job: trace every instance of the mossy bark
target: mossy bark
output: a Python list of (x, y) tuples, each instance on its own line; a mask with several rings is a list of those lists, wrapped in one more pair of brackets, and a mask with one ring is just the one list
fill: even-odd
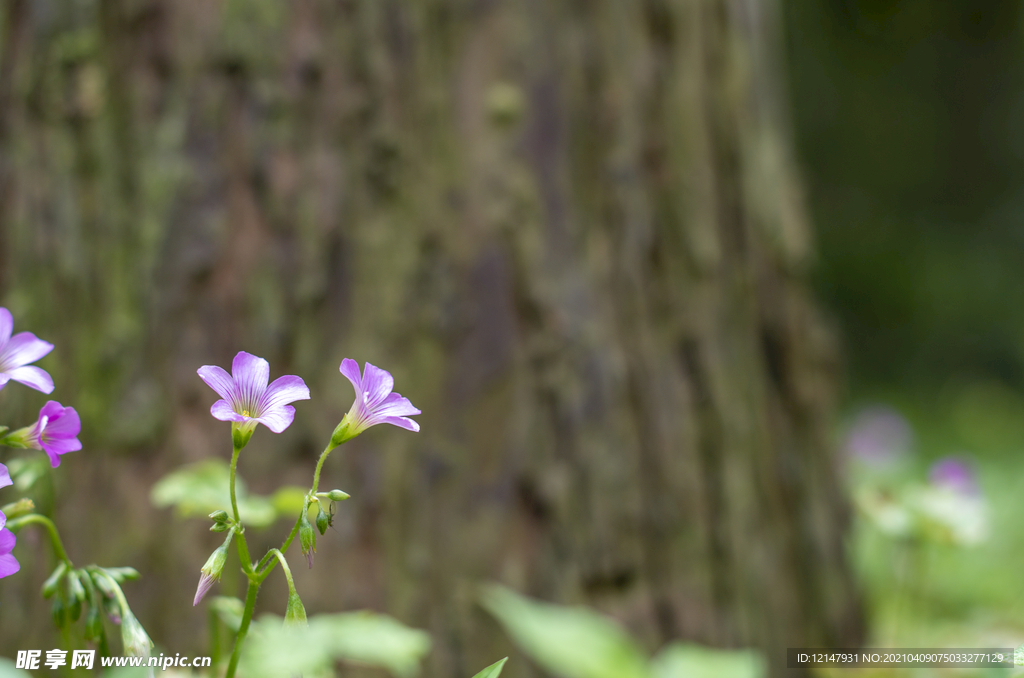
[[(390, 369), (400, 390), (423, 410), (421, 434), (373, 429), (327, 463), (325, 483), (351, 491), (311, 572), (295, 575), (311, 613), (371, 605), (433, 632), (427, 676), (467, 676), (506, 652), (508, 643), (475, 604), (475, 583), (495, 579), (549, 600), (592, 604), (620, 618), (652, 649), (671, 639), (763, 647), (780, 675), (785, 647), (856, 643), (860, 633), (859, 608), (842, 549), (846, 522), (829, 437), (837, 348), (804, 289), (812, 247), (787, 135), (771, 0), (520, 1), (100, 0), (63, 4), (8, 2), (0, 48), (0, 297), (18, 320), (59, 346), (49, 360), (61, 401), (82, 411), (86, 449), (61, 467), (76, 560), (129, 558), (147, 577), (137, 590), (142, 622), (173, 651), (194, 646), (201, 613), (184, 606), (212, 540), (144, 503), (152, 480), (180, 463), (230, 451), (227, 430), (205, 412), (214, 397), (194, 374), (200, 364), (227, 364), (238, 349), (268, 357), (274, 374), (302, 374), (315, 396), (280, 439), (261, 430), (239, 468), (258, 490), (284, 479), (301, 484), (352, 395), (336, 367), (346, 355)], [(0, 620), (6, 652), (25, 646), (41, 617), (24, 627)], [(38, 397), (3, 391), (5, 411), (29, 418)], [(283, 611), (284, 585), (260, 600)], [(2, 583), (5, 602), (21, 596), (14, 579)], [(531, 675), (525, 662), (508, 664), (509, 678)]]

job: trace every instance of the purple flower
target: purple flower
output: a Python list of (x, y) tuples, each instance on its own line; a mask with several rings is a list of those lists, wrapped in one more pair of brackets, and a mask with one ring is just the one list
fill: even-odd
[(287, 403), (310, 398), (309, 390), (301, 378), (293, 375), (281, 376), (268, 386), (269, 376), (269, 362), (243, 351), (235, 356), (230, 377), (221, 367), (207, 365), (200, 368), (197, 374), (222, 397), (211, 408), (212, 417), (222, 421), (231, 421), (251, 433), (257, 423), (261, 423), (275, 433), (281, 433), (293, 422), (295, 409)]
[(875, 406), (864, 409), (856, 416), (849, 429), (844, 444), (847, 453), (871, 466), (878, 467), (890, 466), (908, 453), (913, 445), (913, 432), (907, 420), (896, 410), (883, 406)]
[[(6, 523), (6, 515), (0, 510), (0, 578), (6, 577), (19, 571), (20, 565), (11, 553), (16, 543), (16, 537), (12, 532), (4, 527)], [(0, 488), (13, 484), (6, 466), (0, 463)]]
[(6, 521), (6, 517), (0, 512), (0, 578), (4, 578), (17, 572), (20, 570), (20, 565), (16, 559), (11, 553), (16, 544), (16, 536), (9, 530), (3, 527)]
[(50, 400), (41, 408), (37, 422), (33, 426), (14, 433), (12, 437), (17, 436), (23, 431), (22, 440), (25, 447), (44, 451), (49, 456), (52, 467), (57, 468), (60, 464), (60, 455), (80, 450), (83, 446), (77, 437), (81, 430), (81, 424), (79, 416), (74, 408), (62, 406), (59, 402)]
[(30, 332), (22, 332), (12, 336), (13, 318), (9, 310), (0, 306), (0, 390), (4, 387), (9, 380), (15, 380), (44, 393), (49, 394), (54, 390), (54, 384), (49, 374), (41, 368), (29, 365), (52, 351), (53, 345), (38, 338)]
[(361, 376), (358, 365), (354, 360), (345, 358), (338, 369), (354, 386), (356, 394), (355, 400), (331, 440), (337, 445), (358, 435), (366, 429), (377, 424), (386, 423), (416, 432), (420, 430), (419, 424), (407, 416), (421, 413), (408, 399), (393, 391), (394, 379), (389, 372), (367, 363)]
[(945, 457), (932, 464), (929, 471), (929, 481), (933, 485), (951, 490), (959, 494), (975, 496), (980, 494), (980, 489), (977, 483), (976, 475), (970, 463), (963, 459), (952, 457)]

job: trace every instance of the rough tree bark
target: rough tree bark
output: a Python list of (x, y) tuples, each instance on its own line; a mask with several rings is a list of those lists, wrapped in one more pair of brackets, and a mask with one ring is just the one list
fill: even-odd
[[(843, 553), (845, 508), (835, 479), (828, 432), (836, 373), (834, 342), (808, 298), (803, 278), (813, 252), (787, 133), (772, 0), (416, 0), (173, 0), (6, 2), (0, 68), (0, 298), (26, 326), (59, 345), (50, 363), (60, 399), (83, 412), (87, 449), (63, 466), (63, 509), (79, 559), (129, 560), (147, 576), (135, 591), (141, 620), (172, 650), (198, 649), (201, 614), (187, 605), (210, 537), (145, 505), (154, 478), (183, 462), (226, 453), (224, 428), (206, 414), (212, 398), (194, 372), (244, 349), (270, 358), (273, 372), (304, 375), (315, 394), (286, 435), (259, 435), (241, 470), (259, 490), (283, 478), (304, 483), (320, 445), (351, 399), (336, 368), (344, 355), (386, 366), (423, 414), (421, 434), (369, 432), (327, 465), (327, 482), (353, 492), (313, 570), (299, 578), (310, 612), (372, 605), (434, 634), (427, 676), (468, 676), (507, 651), (507, 642), (475, 604), (474, 583), (495, 579), (549, 600), (595, 605), (623, 620), (651, 649), (673, 638), (766, 648), (776, 676), (783, 673), (785, 646), (855, 643), (860, 635), (859, 607)], [(47, 617), (32, 600), (40, 575), (1, 583), (0, 650), (30, 647)], [(3, 407), (26, 418), (41, 404), (33, 395), (4, 389)], [(510, 678), (534, 674), (519, 661), (507, 667)], [(261, 602), (283, 609), (283, 586)]]

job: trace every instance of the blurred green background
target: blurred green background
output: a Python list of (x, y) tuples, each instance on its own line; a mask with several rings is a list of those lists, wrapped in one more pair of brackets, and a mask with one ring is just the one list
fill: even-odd
[[(977, 2), (853, 1), (786, 3), (787, 47), (794, 127), (816, 229), (819, 259), (813, 276), (816, 291), (842, 329), (846, 365), (845, 406), (847, 427), (861, 407), (881, 403), (898, 409), (913, 428), (912, 453), (902, 466), (885, 470), (889, 485), (924, 479), (929, 462), (952, 454), (974, 460), (991, 510), (991, 540), (969, 550), (929, 546), (920, 580), (898, 583), (905, 553), (861, 520), (856, 535), (858, 565), (870, 600), (874, 644), (912, 646), (940, 644), (1018, 645), (1023, 627), (1024, 593), (1018, 572), (1024, 553), (1024, 533), (1019, 516), (1024, 468), (1024, 276), (1022, 270), (1024, 186), (1024, 45), (1020, 2)], [(915, 590), (915, 604), (906, 605), (907, 588)]]

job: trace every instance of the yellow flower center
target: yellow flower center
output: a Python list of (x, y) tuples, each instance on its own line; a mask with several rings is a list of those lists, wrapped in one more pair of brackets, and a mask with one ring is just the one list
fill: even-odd
[(243, 408), (242, 414), (243, 416), (248, 417), (250, 416), (250, 412), (248, 410), (244, 409)]

